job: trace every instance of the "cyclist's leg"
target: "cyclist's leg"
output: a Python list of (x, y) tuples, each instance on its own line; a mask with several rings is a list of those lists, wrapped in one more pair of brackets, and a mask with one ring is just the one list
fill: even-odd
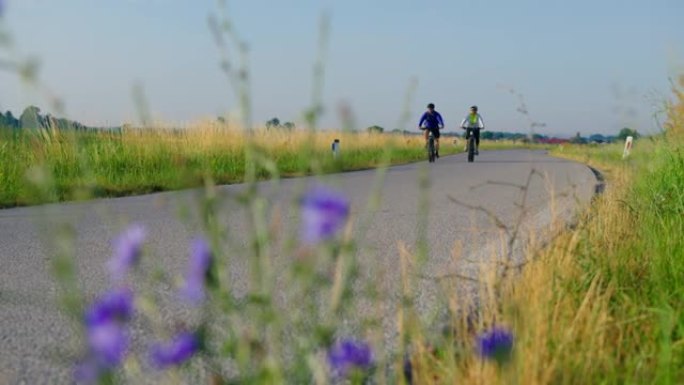
[(440, 133), (438, 129), (433, 130), (433, 132), (435, 140), (435, 148), (436, 156), (439, 157), (439, 149)]
[(479, 153), (480, 137), (480, 129), (475, 129), (474, 131), (476, 146), (476, 153), (480, 154)]
[(465, 137), (465, 144), (464, 151), (467, 152), (468, 150), (468, 141), (470, 137), (470, 133), (471, 129), (470, 128), (466, 128)]

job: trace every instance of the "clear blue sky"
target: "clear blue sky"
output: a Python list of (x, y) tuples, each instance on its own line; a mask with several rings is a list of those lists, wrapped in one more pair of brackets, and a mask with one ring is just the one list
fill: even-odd
[[(471, 104), (478, 104), (490, 130), (527, 131), (528, 123), (517, 110), (518, 100), (504, 89), (513, 88), (525, 96), (532, 118), (547, 124), (539, 133), (570, 135), (576, 133), (612, 133), (627, 125), (646, 132), (655, 130), (652, 115), (669, 91), (669, 78), (684, 71), (684, 0), (416, 0), (371, 0), (320, 1), (236, 0), (228, 2), (232, 20), (250, 48), (255, 123), (274, 117), (301, 122), (302, 111), (311, 103), (312, 69), (316, 57), (320, 14), (326, 11), (332, 16), (324, 89), (325, 112), (322, 123), (325, 127), (339, 127), (338, 105), (349, 103), (360, 128), (375, 124), (391, 129), (397, 126), (411, 78), (419, 80), (411, 107), (411, 129), (427, 103), (434, 101), (450, 129), (454, 129)], [(168, 121), (186, 122), (237, 110), (228, 81), (218, 68), (219, 55), (207, 27), (207, 16), (218, 9), (215, 0), (7, 0), (3, 24), (12, 33), (18, 52), (41, 58), (41, 78), (64, 100), (68, 116), (90, 124), (112, 124), (137, 120), (131, 89), (136, 82), (143, 83), (153, 115)], [(35, 103), (48, 111), (47, 104), (8, 73), (0, 73), (0, 109), (18, 112), (28, 103)]]

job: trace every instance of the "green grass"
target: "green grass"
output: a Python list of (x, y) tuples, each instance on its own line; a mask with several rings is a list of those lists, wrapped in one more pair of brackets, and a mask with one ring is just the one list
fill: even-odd
[[(205, 124), (183, 132), (156, 129), (129, 131), (120, 134), (60, 132), (0, 132), (0, 208), (48, 202), (131, 195), (201, 186), (207, 178), (220, 185), (244, 181), (247, 136), (242, 132)], [(323, 131), (312, 134), (300, 131), (292, 132), (276, 131), (257, 131), (253, 137), (259, 166), (257, 170), (257, 178), (287, 177), (371, 168), (387, 164), (398, 164), (422, 160), (426, 158), (422, 138), (414, 136), (388, 135)], [(442, 142), (442, 155), (453, 154), (460, 151), (461, 144), (454, 144), (452, 137)], [(330, 144), (333, 138), (341, 138), (342, 156), (338, 161), (331, 157)], [(511, 148), (523, 145), (505, 142), (501, 143), (484, 143), (482, 148)]]
[(503, 287), (495, 305), (483, 309), (484, 317), (511, 326), (516, 336), (515, 358), (505, 370), (483, 369), (469, 356), (457, 363), (449, 376), (461, 383), (590, 384), (684, 384), (684, 154), (681, 137), (670, 135), (636, 141), (632, 156), (622, 160), (622, 145), (600, 146), (565, 146), (556, 150), (554, 154), (585, 162), (606, 172), (609, 187), (606, 193), (597, 199), (576, 228), (562, 235), (548, 247), (535, 253), (520, 275), (498, 284)]
[(633, 165), (631, 183), (625, 187), (626, 191), (618, 210), (622, 210), (625, 222), (629, 227), (622, 227), (614, 237), (619, 237), (618, 243), (601, 241), (588, 233), (580, 246), (578, 256), (586, 265), (587, 271), (594, 271), (603, 275), (606, 285), (612, 285), (614, 292), (609, 303), (609, 312), (614, 320), (627, 320), (642, 317), (631, 325), (616, 327), (614, 332), (627, 336), (620, 341), (621, 347), (614, 352), (625, 361), (624, 367), (618, 363), (613, 374), (615, 382), (684, 383), (684, 266), (684, 161), (679, 144), (655, 143), (656, 150), (644, 155), (651, 159)]

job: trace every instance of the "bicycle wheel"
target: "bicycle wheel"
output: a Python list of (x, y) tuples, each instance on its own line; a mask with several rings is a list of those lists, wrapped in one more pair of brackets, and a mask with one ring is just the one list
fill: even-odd
[(474, 136), (471, 132), (468, 141), (468, 162), (472, 162), (474, 161), (475, 151), (475, 140)]
[(435, 161), (435, 150), (434, 139), (431, 135), (428, 141), (428, 161), (431, 163)]

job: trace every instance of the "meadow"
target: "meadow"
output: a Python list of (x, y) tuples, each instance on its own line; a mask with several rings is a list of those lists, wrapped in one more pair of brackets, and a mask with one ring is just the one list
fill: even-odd
[[(202, 123), (183, 129), (153, 128), (125, 129), (119, 133), (60, 130), (0, 130), (0, 208), (56, 201), (76, 200), (97, 197), (115, 197), (203, 186), (206, 180), (220, 185), (245, 181), (246, 150), (249, 146), (256, 157), (264, 160), (254, 175), (258, 179), (298, 176), (373, 168), (383, 165), (407, 163), (426, 159), (423, 140), (420, 136), (371, 133), (362, 133), (319, 130), (314, 132), (304, 130), (258, 129), (250, 133), (220, 124)], [(454, 145), (454, 138), (444, 138), (440, 155), (449, 155), (462, 151), (462, 144)], [(510, 142), (483, 142), (482, 149), (505, 148), (523, 148), (525, 144)], [(331, 144), (335, 138), (341, 142), (341, 157), (332, 157)], [(33, 186), (37, 183), (45, 185), (45, 177), (49, 177), (50, 191), (38, 194)]]

